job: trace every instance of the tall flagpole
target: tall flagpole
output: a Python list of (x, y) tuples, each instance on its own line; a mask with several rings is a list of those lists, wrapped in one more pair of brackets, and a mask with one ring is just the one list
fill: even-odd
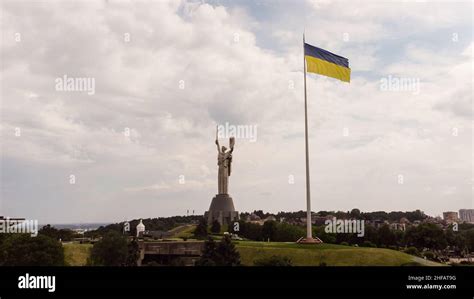
[(306, 77), (306, 59), (304, 53), (305, 38), (305, 34), (303, 32), (303, 49), (304, 71), (304, 96), (305, 118), (305, 141), (306, 163), (306, 189), (307, 211), (307, 218), (306, 216), (307, 224), (307, 232), (306, 241), (312, 240), (312, 232), (311, 209), (310, 186), (309, 160), (309, 156), (308, 133), (308, 127), (307, 104), (307, 100)]

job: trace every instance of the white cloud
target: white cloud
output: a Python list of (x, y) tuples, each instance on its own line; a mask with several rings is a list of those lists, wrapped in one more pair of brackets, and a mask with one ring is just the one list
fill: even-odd
[[(430, 213), (439, 213), (444, 209), (469, 207), (473, 189), (465, 182), (470, 181), (471, 169), (465, 159), (472, 159), (472, 112), (465, 112), (472, 100), (472, 55), (472, 41), (440, 42), (433, 49), (433, 32), (470, 25), (462, 6), (403, 4), (368, 4), (318, 1), (317, 6), (288, 12), (277, 6), (270, 17), (255, 15), (241, 3), (228, 7), (195, 2), (159, 1), (147, 3), (89, 1), (84, 3), (28, 2), (3, 2), (2, 53), (5, 62), (2, 67), (2, 198), (1, 213), (55, 222), (100, 221), (183, 214), (187, 208), (203, 213), (215, 193), (216, 161), (214, 138), (216, 123), (259, 125), (257, 143), (237, 140), (230, 189), (238, 210), (304, 210), (303, 90), (302, 85), (301, 20), (305, 20), (307, 41), (350, 58), (353, 75), (351, 85), (325, 78), (308, 75), (310, 123), (311, 174), (315, 209), (407, 210), (420, 208)], [(421, 77), (422, 85), (418, 95), (380, 90), (379, 78), (389, 75)], [(97, 92), (92, 96), (78, 92), (56, 92), (53, 80), (64, 75), (95, 78)], [(443, 189), (457, 187), (449, 202), (444, 201)], [(397, 185), (398, 174), (406, 176), (406, 185)], [(78, 177), (73, 187), (67, 181), (71, 173)], [(267, 44), (266, 37), (278, 39), (277, 45)], [(393, 38), (401, 40), (395, 49), (391, 48)], [(295, 175), (295, 184), (288, 184), (288, 175)], [(451, 134), (454, 127), (461, 129), (456, 137)], [(178, 184), (181, 174), (186, 178), (186, 184)], [(16, 33), (21, 33), (21, 42), (15, 42)], [(349, 33), (349, 41), (342, 40), (344, 32)], [(21, 136), (14, 136), (16, 127), (21, 129)], [(350, 134), (343, 137), (344, 127)]]

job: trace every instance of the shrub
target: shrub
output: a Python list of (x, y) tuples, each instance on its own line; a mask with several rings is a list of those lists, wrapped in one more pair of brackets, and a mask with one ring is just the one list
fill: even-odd
[(412, 255), (419, 256), (419, 252), (417, 248), (413, 246), (411, 246), (404, 250), (405, 253)]
[(364, 247), (378, 247), (373, 243), (372, 242), (365, 240), (367, 241), (365, 241), (359, 246)]
[[(336, 242), (336, 235), (332, 233), (326, 233), (324, 224), (320, 226), (313, 226), (313, 235), (316, 236), (321, 239), (324, 243), (328, 243), (335, 244)], [(304, 232), (303, 235), (304, 236), (305, 236)]]
[(254, 263), (255, 266), (291, 266), (293, 265), (291, 259), (285, 256), (280, 256), (272, 255), (274, 256), (261, 258), (255, 260)]
[(436, 256), (433, 252), (429, 251), (426, 252), (425, 253), (424, 251), (423, 256), (430, 260), (436, 260)]

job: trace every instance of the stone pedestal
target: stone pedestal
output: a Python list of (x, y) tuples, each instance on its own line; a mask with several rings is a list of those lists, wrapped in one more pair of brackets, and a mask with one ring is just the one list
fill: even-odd
[(324, 242), (318, 238), (319, 237), (311, 238), (307, 238), (301, 237), (297, 242), (297, 243), (302, 244), (321, 244)]
[(228, 225), (235, 221), (239, 221), (239, 213), (235, 210), (232, 198), (227, 194), (217, 194), (212, 200), (209, 210), (204, 214), (205, 220), (206, 218), (209, 225), (211, 225), (215, 219), (222, 225)]

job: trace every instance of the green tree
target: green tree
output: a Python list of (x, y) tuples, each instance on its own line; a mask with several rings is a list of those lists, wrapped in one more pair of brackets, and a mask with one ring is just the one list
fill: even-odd
[(119, 233), (115, 231), (109, 231), (101, 240), (94, 244), (93, 248), (91, 250), (91, 254), (88, 263), (95, 266), (121, 266), (126, 264), (127, 260), (128, 251), (128, 247), (126, 239)]
[(216, 234), (220, 233), (221, 229), (221, 227), (220, 223), (216, 220), (214, 220), (211, 227), (211, 232)]
[(196, 266), (235, 266), (240, 265), (240, 255), (236, 249), (229, 236), (225, 235), (221, 240), (219, 244), (216, 244), (214, 240), (210, 237), (205, 243), (203, 253), (200, 259), (196, 262)]
[(254, 210), (253, 214), (254, 214), (258, 216), (262, 219), (266, 218), (265, 217), (265, 213), (261, 210)]
[(402, 246), (405, 233), (404, 232), (404, 231), (399, 230), (395, 230), (394, 233), (396, 246), (399, 247), (397, 246)]
[(361, 214), (360, 210), (356, 208), (355, 208), (351, 210), (350, 215), (352, 218), (359, 219), (359, 218)]
[(306, 234), (305, 228), (304, 228), (300, 226), (293, 225), (286, 223), (276, 223), (275, 230), (272, 237), (272, 235), (270, 232), (270, 240), (280, 242), (294, 242), (301, 238), (305, 236)]
[(61, 243), (52, 238), (43, 235), (39, 235), (35, 237), (25, 234), (13, 234), (4, 237), (2, 242), (0, 245), (0, 266), (64, 266), (64, 251)]
[(197, 238), (203, 238), (207, 237), (208, 233), (207, 228), (207, 223), (205, 219), (206, 218), (201, 218), (194, 232), (194, 236)]
[(465, 231), (463, 231), (463, 237), (465, 241), (465, 245), (468, 249), (470, 252), (474, 252), (474, 227), (473, 229), (469, 229)]
[(140, 254), (140, 251), (138, 243), (136, 239), (135, 238), (127, 244), (127, 256), (125, 264), (127, 266), (137, 266), (137, 262), (139, 258)]
[(378, 236), (376, 244), (379, 246), (383, 245), (387, 246), (396, 244), (396, 236), (387, 224), (384, 224), (379, 228), (377, 232)]
[(62, 241), (72, 241), (75, 235), (75, 234), (72, 230), (68, 229), (60, 229), (58, 232), (58, 240), (60, 239)]
[(262, 230), (262, 237), (264, 241), (265, 241), (269, 240), (274, 241), (275, 239), (277, 228), (277, 223), (274, 221), (268, 221), (264, 222)]
[(46, 236), (56, 240), (67, 241), (71, 241), (74, 237), (74, 233), (72, 230), (68, 229), (59, 229), (59, 230), (49, 224), (48, 224), (44, 226), (38, 231), (38, 234)]
[(216, 264), (215, 259), (216, 261), (217, 255), (216, 249), (217, 247), (216, 243), (210, 236), (206, 242), (205, 242), (202, 257), (196, 262), (196, 266), (215, 266)]
[(413, 222), (417, 220), (421, 220), (420, 221), (426, 218), (427, 217), (422, 211), (418, 210), (410, 212), (406, 212), (406, 218), (411, 222)]
[(362, 243), (365, 241), (368, 241), (375, 244), (377, 241), (378, 237), (377, 230), (374, 226), (370, 225), (366, 225), (364, 230), (365, 230)]
[(46, 236), (51, 238), (55, 240), (58, 240), (59, 236), (59, 230), (49, 224), (48, 224), (44, 226), (38, 231), (38, 234)]
[(406, 244), (410, 246), (414, 246), (420, 249), (424, 248), (437, 249), (442, 249), (446, 248), (447, 244), (446, 238), (444, 233), (442, 229), (436, 225), (431, 223), (424, 223), (414, 227), (409, 227), (406, 232), (405, 236)]
[(261, 241), (262, 239), (262, 226), (258, 224), (250, 223), (241, 220), (240, 222), (239, 220), (239, 230), (241, 230), (237, 233), (241, 236), (251, 240)]
[(230, 237), (231, 236), (225, 235), (221, 240), (216, 249), (217, 257), (217, 263), (215, 263), (219, 266), (236, 266), (240, 265), (240, 255), (232, 241)]

